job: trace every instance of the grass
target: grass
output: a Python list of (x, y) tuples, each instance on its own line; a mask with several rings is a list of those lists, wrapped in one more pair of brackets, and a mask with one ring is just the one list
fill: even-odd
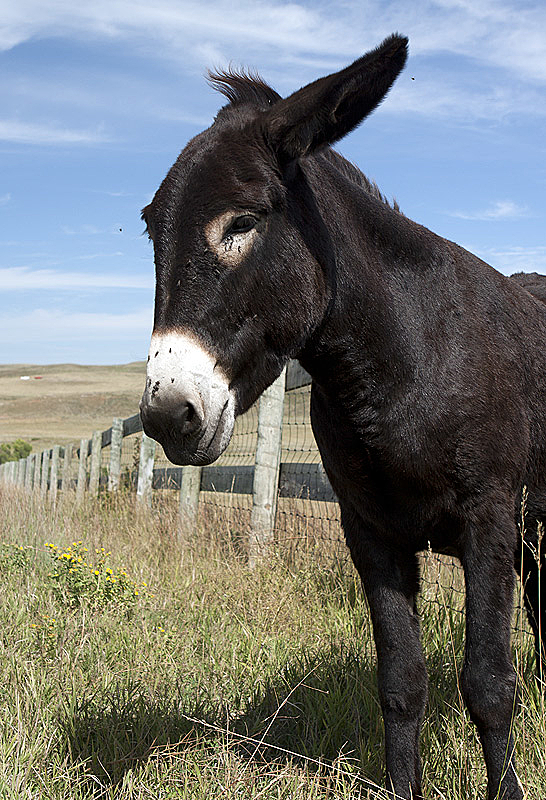
[[(134, 362), (126, 365), (99, 366), (67, 364), (35, 365), (0, 364), (0, 442), (11, 442), (19, 437), (31, 443), (35, 453), (54, 445), (80, 441), (81, 437), (90, 437), (93, 431), (108, 429), (114, 416), (128, 417), (137, 412), (145, 380), (146, 362)], [(20, 376), (30, 376), (29, 380), (22, 381)], [(42, 376), (37, 381), (34, 376)]]
[[(82, 800), (86, 798), (177, 800), (215, 798), (266, 800), (314, 800), (382, 797), (375, 787), (383, 782), (383, 732), (375, 681), (375, 659), (366, 604), (352, 568), (332, 550), (318, 556), (310, 541), (289, 559), (278, 557), (252, 573), (246, 568), (241, 538), (218, 521), (199, 530), (186, 530), (178, 541), (175, 511), (166, 504), (161, 512), (138, 513), (131, 496), (107, 497), (75, 507), (68, 495), (55, 509), (12, 489), (0, 493), (2, 594), (0, 604), (0, 700), (4, 722), (0, 728), (0, 798), (6, 799)], [(430, 678), (430, 698), (421, 740), (428, 797), (466, 800), (486, 794), (483, 760), (475, 732), (463, 708), (456, 679), (463, 648), (463, 620), (445, 589), (439, 600), (423, 599), (423, 638)], [(522, 706), (515, 720), (520, 775), (530, 798), (546, 798), (546, 719), (533, 676), (532, 644), (528, 635), (515, 636), (515, 655), (522, 688)], [(126, 580), (124, 592), (104, 588), (113, 576)]]

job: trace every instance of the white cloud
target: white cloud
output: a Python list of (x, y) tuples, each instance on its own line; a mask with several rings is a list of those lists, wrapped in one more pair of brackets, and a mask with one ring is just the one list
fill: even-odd
[(49, 145), (82, 144), (93, 144), (108, 141), (107, 137), (100, 131), (73, 130), (59, 127), (8, 120), (0, 120), (0, 141), (7, 141), (15, 143)]
[(6, 193), (2, 195), (0, 195), (0, 206), (2, 206), (6, 205), (10, 202), (11, 198), (11, 194), (10, 193)]
[(508, 199), (503, 201), (497, 201), (493, 203), (486, 209), (474, 212), (459, 211), (449, 212), (449, 216), (455, 217), (467, 220), (486, 221), (500, 221), (510, 219), (520, 218), (528, 215), (528, 209), (524, 206), (520, 206)]
[(541, 274), (546, 274), (546, 246), (529, 246), (527, 247), (517, 246), (512, 247), (481, 249), (472, 249), (476, 254), (490, 264), (505, 274), (510, 274), (521, 271), (526, 272), (537, 272)]
[(94, 225), (90, 224), (84, 224), (76, 228), (68, 226), (61, 226), (62, 233), (68, 236), (93, 236), (106, 233), (106, 231), (101, 229)]
[[(0, 341), (11, 346), (32, 343), (38, 344), (75, 341), (106, 342), (111, 341), (114, 345), (120, 340), (135, 340), (144, 342), (150, 334), (153, 314), (150, 308), (122, 314), (79, 312), (68, 313), (61, 310), (51, 310), (38, 308), (22, 314), (10, 313), (0, 313)], [(108, 353), (105, 352), (104, 361), (108, 362)]]
[(4, 291), (25, 290), (70, 290), (119, 288), (152, 290), (154, 285), (152, 277), (133, 275), (65, 272), (49, 269), (31, 269), (27, 267), (13, 267), (11, 268), (0, 268), (0, 285)]
[[(168, 59), (187, 72), (201, 72), (207, 66), (222, 66), (232, 59), (261, 69), (284, 94), (323, 73), (339, 68), (396, 29), (410, 36), (411, 69), (417, 78), (412, 88), (400, 86), (387, 101), (386, 110), (497, 119), (510, 112), (546, 113), (540, 91), (546, 82), (546, 5), (537, 1), (523, 4), (516, 0), (417, 0), (413, 3), (403, 3), (398, 0), (347, 0), (341, 3), (306, 5), (296, 2), (253, 0), (210, 0), (204, 13), (202, 3), (195, 0), (157, 0), (152, 5), (144, 0), (99, 0), (86, 4), (62, 0), (20, 0), (9, 5), (0, 25), (0, 48), (8, 49), (27, 40), (54, 36), (78, 39), (120, 40), (149, 59)], [(58, 130), (29, 125), (10, 133), (17, 141), (90, 142), (106, 140), (102, 131)], [(459, 58), (459, 67), (450, 73), (451, 85), (446, 84), (446, 75), (427, 57), (448, 55)], [(72, 96), (77, 105), (90, 89), (75, 85), (50, 94), (55, 97)], [(183, 121), (208, 124), (202, 115), (189, 116), (175, 109)], [(87, 101), (102, 106), (102, 92), (93, 89)], [(469, 69), (475, 75), (472, 81), (467, 80)], [(166, 119), (172, 114), (163, 109)]]
[(540, 2), (523, 5), (516, 0), (418, 0), (410, 4), (394, 0), (349, 0), (343, 3), (311, 6), (295, 2), (265, 2), (261, 0), (210, 0), (204, 13), (203, 3), (192, 0), (157, 0), (153, 4), (140, 0), (97, 0), (89, 4), (74, 3), (69, 0), (21, 0), (3, 12), (0, 30), (0, 49), (8, 49), (33, 37), (60, 36), (128, 39), (150, 54), (157, 50), (157, 41), (162, 43), (160, 53), (187, 63), (188, 59), (202, 64), (241, 47), (249, 54), (266, 49), (271, 50), (271, 63), (276, 64), (280, 54), (294, 57), (320, 54), (324, 57), (339, 56), (342, 60), (358, 55), (392, 31), (398, 30), (409, 35), (413, 54), (422, 54), (451, 52), (541, 81), (546, 81), (546, 7)]

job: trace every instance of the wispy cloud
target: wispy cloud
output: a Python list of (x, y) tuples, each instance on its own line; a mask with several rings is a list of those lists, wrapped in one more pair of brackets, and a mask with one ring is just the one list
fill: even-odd
[(8, 120), (0, 120), (0, 140), (14, 143), (39, 145), (94, 144), (109, 141), (108, 137), (100, 130), (93, 131), (77, 130), (52, 126)]
[(210, 0), (204, 15), (202, 3), (195, 0), (157, 0), (153, 4), (140, 0), (98, 0), (90, 4), (74, 4), (66, 0), (52, 0), (46, 4), (33, 0), (21, 0), (3, 15), (0, 31), (0, 49), (8, 49), (31, 38), (65, 35), (73, 37), (95, 36), (104, 39), (126, 39), (150, 53), (161, 41), (160, 56), (197, 61), (199, 65), (233, 54), (234, 48), (242, 45), (247, 53), (270, 48), (270, 62), (276, 63), (280, 55), (342, 57), (359, 54), (371, 43), (396, 29), (410, 34), (414, 54), (449, 52), (546, 82), (546, 42), (543, 32), (546, 26), (546, 7), (540, 3), (526, 5), (514, 0), (420, 0), (404, 5), (397, 0), (348, 0), (336, 7), (335, 16), (328, 4), (309, 5), (301, 3), (258, 0)]
[(519, 205), (509, 200), (497, 201), (493, 203), (487, 208), (483, 210), (473, 212), (459, 211), (448, 212), (449, 216), (467, 220), (486, 221), (500, 221), (528, 216), (528, 211), (527, 207)]
[(10, 193), (6, 193), (2, 195), (0, 195), (0, 206), (2, 206), (6, 205), (10, 202), (11, 198), (11, 194)]
[[(339, 68), (396, 29), (409, 35), (416, 81), (409, 91), (401, 88), (384, 104), (386, 109), (424, 114), (466, 114), (467, 118), (495, 118), (514, 111), (545, 115), (540, 92), (546, 82), (546, 6), (542, 3), (521, 3), (517, 0), (418, 0), (404, 5), (397, 0), (347, 0), (336, 5), (335, 15), (328, 4), (309, 5), (299, 2), (252, 0), (210, 0), (204, 15), (202, 3), (195, 0), (157, 0), (151, 5), (143, 0), (101, 0), (88, 4), (74, 4), (66, 0), (53, 0), (46, 4), (33, 0), (21, 0), (4, 15), (0, 26), (0, 49), (9, 49), (25, 41), (52, 36), (76, 39), (118, 40), (149, 59), (172, 61), (185, 72), (202, 72), (206, 66), (223, 66), (232, 58), (262, 69), (284, 94), (323, 72)], [(64, 131), (29, 125), (18, 131), (11, 122), (14, 140), (69, 143), (105, 141), (104, 132), (68, 130)], [(475, 75), (446, 86), (445, 75), (436, 67), (431, 71), (429, 58), (448, 54), (455, 57)], [(62, 92), (52, 93), (54, 97), (70, 96), (77, 105), (88, 95), (86, 102), (102, 107), (103, 92), (67, 82)], [(163, 108), (166, 117), (202, 125), (208, 122), (199, 112), (193, 116), (177, 109), (172, 113)]]
[[(45, 334), (50, 342), (82, 341), (89, 340), (95, 342), (114, 341), (135, 339), (144, 343), (151, 331), (152, 319), (152, 312), (150, 308), (120, 314), (83, 312), (68, 313), (62, 310), (53, 310), (38, 308), (22, 314), (8, 313), (0, 313), (0, 342), (12, 344), (30, 343), (34, 342), (42, 344)], [(104, 361), (108, 362), (108, 353), (104, 354)]]
[(68, 236), (95, 236), (107, 232), (92, 224), (84, 224), (76, 228), (72, 227), (63, 225), (61, 229), (63, 233)]
[(473, 249), (473, 251), (487, 262), (505, 274), (511, 274), (518, 271), (529, 272), (537, 272), (541, 274), (546, 274), (546, 246), (512, 246), (514, 247), (480, 249)]
[(68, 290), (120, 288), (149, 290), (153, 289), (153, 277), (133, 275), (66, 272), (48, 269), (31, 269), (27, 267), (13, 267), (11, 268), (0, 268), (0, 284), (4, 291), (37, 290)]

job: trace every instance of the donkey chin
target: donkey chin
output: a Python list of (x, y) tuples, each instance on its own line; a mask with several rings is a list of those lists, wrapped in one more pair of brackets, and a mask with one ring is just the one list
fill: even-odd
[[(161, 444), (168, 459), (174, 464), (202, 466), (212, 463), (221, 455), (228, 445), (232, 435), (234, 424), (233, 403), (229, 397), (219, 413), (202, 417), (194, 411), (189, 412), (184, 402), (172, 405), (166, 414), (164, 404), (159, 412), (156, 406), (148, 403), (144, 396), (140, 406), (140, 411), (144, 432)], [(186, 432), (189, 425), (195, 425), (193, 432)]]
[(235, 397), (226, 377), (218, 367), (216, 360), (193, 339), (186, 335), (171, 332), (163, 335), (153, 334), (148, 362), (146, 386), (140, 405), (140, 411), (144, 432), (162, 445), (168, 459), (175, 464), (201, 466), (209, 464), (218, 458), (228, 445), (233, 431), (235, 416)]

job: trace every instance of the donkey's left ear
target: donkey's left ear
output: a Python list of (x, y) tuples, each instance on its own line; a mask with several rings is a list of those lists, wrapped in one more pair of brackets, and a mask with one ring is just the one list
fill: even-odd
[(375, 49), (366, 54), (345, 69), (309, 84), (285, 99), (277, 102), (262, 118), (267, 139), (282, 160), (291, 160), (309, 154), (322, 145), (331, 144), (343, 137), (366, 117), (383, 99), (406, 62), (408, 39), (395, 33)]

